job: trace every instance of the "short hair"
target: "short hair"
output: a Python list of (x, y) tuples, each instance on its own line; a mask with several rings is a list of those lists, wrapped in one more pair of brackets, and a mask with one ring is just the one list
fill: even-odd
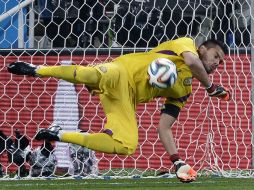
[(228, 50), (227, 46), (222, 43), (222, 42), (215, 39), (210, 39), (205, 41), (200, 45), (202, 46), (203, 44), (206, 48), (210, 49), (208, 48), (214, 48), (215, 46), (219, 46), (223, 51), (225, 54), (229, 51)]

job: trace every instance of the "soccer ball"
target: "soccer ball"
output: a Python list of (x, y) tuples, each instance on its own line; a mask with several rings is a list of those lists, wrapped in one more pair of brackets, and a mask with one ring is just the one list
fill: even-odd
[(170, 87), (174, 85), (177, 79), (177, 73), (176, 66), (171, 60), (164, 58), (158, 58), (151, 63), (148, 68), (149, 81), (150, 82), (148, 83), (157, 88), (164, 89)]

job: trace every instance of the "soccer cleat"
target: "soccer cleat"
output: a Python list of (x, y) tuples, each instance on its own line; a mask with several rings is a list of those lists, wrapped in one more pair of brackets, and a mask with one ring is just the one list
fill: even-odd
[(197, 176), (197, 172), (191, 167), (183, 161), (181, 160), (177, 160), (179, 161), (174, 162), (176, 173), (177, 178), (182, 182), (184, 183), (188, 183), (196, 180)]
[(38, 66), (34, 65), (33, 64), (20, 61), (16, 62), (13, 62), (9, 64), (7, 68), (8, 72), (13, 73), (11, 74), (22, 75), (32, 76), (34, 77), (39, 76), (36, 73), (36, 68), (37, 70)]
[(231, 94), (228, 88), (225, 88), (226, 92), (227, 92), (224, 96), (218, 97), (220, 100), (228, 101), (231, 100)]
[(60, 139), (58, 135), (60, 130), (62, 130), (62, 129), (59, 125), (55, 124), (53, 124), (47, 129), (40, 129), (37, 133), (35, 137), (36, 140), (43, 140), (56, 141), (60, 141)]

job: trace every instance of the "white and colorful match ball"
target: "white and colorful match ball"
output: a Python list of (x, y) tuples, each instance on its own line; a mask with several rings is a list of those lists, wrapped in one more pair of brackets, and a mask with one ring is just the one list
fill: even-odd
[(149, 82), (151, 85), (157, 88), (162, 89), (168, 88), (174, 85), (177, 79), (177, 71), (176, 66), (171, 60), (164, 58), (158, 58), (151, 63), (148, 68)]

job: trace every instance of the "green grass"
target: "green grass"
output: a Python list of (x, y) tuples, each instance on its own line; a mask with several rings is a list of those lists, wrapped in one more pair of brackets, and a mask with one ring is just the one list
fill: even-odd
[(64, 180), (18, 180), (4, 181), (0, 181), (0, 189), (3, 190), (68, 190), (82, 190), (86, 189), (93, 190), (99, 190), (103, 189), (114, 190), (129, 190), (127, 189), (136, 190), (174, 190), (215, 190), (254, 190), (254, 179), (252, 178), (247, 179), (239, 178), (234, 178), (204, 177), (200, 177), (197, 181), (190, 183), (186, 184), (180, 183), (177, 179), (173, 178), (159, 178), (127, 179), (94, 179), (70, 180), (72, 179)]

